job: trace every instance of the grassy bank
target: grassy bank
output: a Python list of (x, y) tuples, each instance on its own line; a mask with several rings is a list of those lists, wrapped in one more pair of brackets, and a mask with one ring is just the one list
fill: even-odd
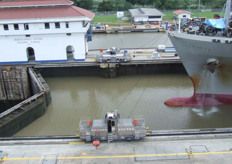
[[(132, 22), (129, 20), (125, 21), (120, 19), (118, 19), (116, 15), (97, 15), (99, 16), (95, 16), (93, 20), (93, 21), (95, 24), (99, 23), (104, 24), (102, 23), (107, 24), (111, 26), (118, 26), (118, 24), (123, 25), (128, 25)], [(129, 15), (128, 17), (130, 17)]]
[[(98, 23), (117, 24), (125, 24), (123, 23), (127, 24), (131, 22), (129, 21), (125, 21), (118, 19), (117, 19), (116, 15), (99, 15), (94, 17), (93, 22), (97, 23), (100, 22)], [(222, 13), (218, 12), (201, 12), (200, 15), (200, 17), (205, 17), (209, 19), (209, 18), (213, 18), (214, 14), (219, 14), (219, 15)], [(172, 22), (173, 20), (174, 14), (169, 12), (170, 13), (164, 13), (165, 15), (163, 18), (164, 22), (166, 20)], [(197, 17), (198, 15), (198, 13), (194, 13), (193, 12), (192, 17)], [(128, 14), (127, 17), (130, 17)]]

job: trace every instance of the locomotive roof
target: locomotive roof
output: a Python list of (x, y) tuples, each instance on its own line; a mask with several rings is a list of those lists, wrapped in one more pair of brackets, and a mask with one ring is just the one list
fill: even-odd
[[(125, 119), (118, 119), (118, 127), (124, 127), (133, 126), (133, 122), (131, 118), (127, 118)], [(107, 124), (105, 120), (103, 119), (99, 120), (93, 120), (92, 124), (92, 128), (106, 128), (107, 126)]]

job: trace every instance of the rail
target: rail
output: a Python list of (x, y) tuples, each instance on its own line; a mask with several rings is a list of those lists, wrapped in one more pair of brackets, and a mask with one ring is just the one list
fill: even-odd
[[(149, 133), (151, 134), (147, 133), (147, 137), (164, 136), (173, 136), (192, 135), (197, 135), (218, 134), (231, 134), (232, 136), (232, 128), (215, 128), (217, 129), (211, 128), (213, 129), (198, 129), (172, 130), (149, 130), (146, 132), (151, 132)], [(0, 138), (0, 141), (21, 140), (56, 140), (61, 139), (63, 140), (76, 139), (80, 137), (68, 135), (70, 136), (45, 136), (27, 137), (6, 137)]]
[(213, 128), (209, 129), (193, 129), (177, 130), (148, 130), (147, 133), (148, 136), (164, 136), (173, 135), (171, 136), (176, 135), (192, 135), (209, 134), (219, 134), (228, 133), (232, 133), (232, 128)]
[[(73, 67), (90, 66), (99, 66), (103, 63), (91, 62), (79, 62), (73, 63), (67, 62), (69, 63), (61, 63), (39, 64), (22, 64), (25, 65), (28, 67), (32, 67), (40, 69), (41, 68), (53, 68), (64, 67), (62, 68), (69, 67)], [(116, 63), (116, 64), (123, 65), (147, 64), (178, 64), (182, 63), (180, 59), (178, 58), (162, 58), (162, 59), (144, 60), (132, 60), (129, 62), (120, 63)], [(114, 62), (110, 62), (106, 64), (109, 64)]]
[[(180, 59), (178, 58), (161, 58), (163, 59), (146, 60), (132, 60), (129, 62), (117, 63), (109, 62), (106, 64), (111, 64), (128, 65), (146, 64), (170, 64), (174, 63), (178, 64), (182, 63)], [(65, 67), (72, 67), (89, 66), (99, 66), (103, 63), (91, 62), (77, 62), (75, 63), (62, 63), (44, 64), (40, 64), (34, 65), (34, 68), (48, 68)]]

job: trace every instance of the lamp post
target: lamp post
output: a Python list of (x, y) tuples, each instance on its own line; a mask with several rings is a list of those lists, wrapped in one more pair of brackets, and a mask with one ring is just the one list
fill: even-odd
[(199, 6), (198, 15), (198, 19), (200, 16), (200, 0), (199, 1)]

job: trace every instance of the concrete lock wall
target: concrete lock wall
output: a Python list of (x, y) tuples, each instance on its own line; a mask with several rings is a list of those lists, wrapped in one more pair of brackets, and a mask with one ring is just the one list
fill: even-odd
[(17, 66), (19, 67), (0, 67), (0, 100), (23, 100), (29, 97), (30, 97), (30, 90), (28, 77), (27, 68), (25, 67), (21, 67)]
[(1, 113), (0, 114), (0, 137), (6, 137), (11, 136), (41, 116), (46, 112), (47, 108), (51, 101), (50, 89), (49, 87), (43, 78), (40, 74), (36, 74), (30, 67), (29, 69), (30, 73), (30, 79), (32, 96), (22, 102), (11, 108)]
[(0, 119), (4, 121), (5, 122), (1, 123), (0, 124), (0, 137), (9, 137), (13, 135), (28, 125), (41, 116), (46, 112), (46, 104), (45, 97), (42, 97), (38, 99), (30, 104), (26, 105), (24, 108), (24, 110), (20, 110), (20, 109), (16, 111), (10, 115), (6, 116), (4, 119)]

